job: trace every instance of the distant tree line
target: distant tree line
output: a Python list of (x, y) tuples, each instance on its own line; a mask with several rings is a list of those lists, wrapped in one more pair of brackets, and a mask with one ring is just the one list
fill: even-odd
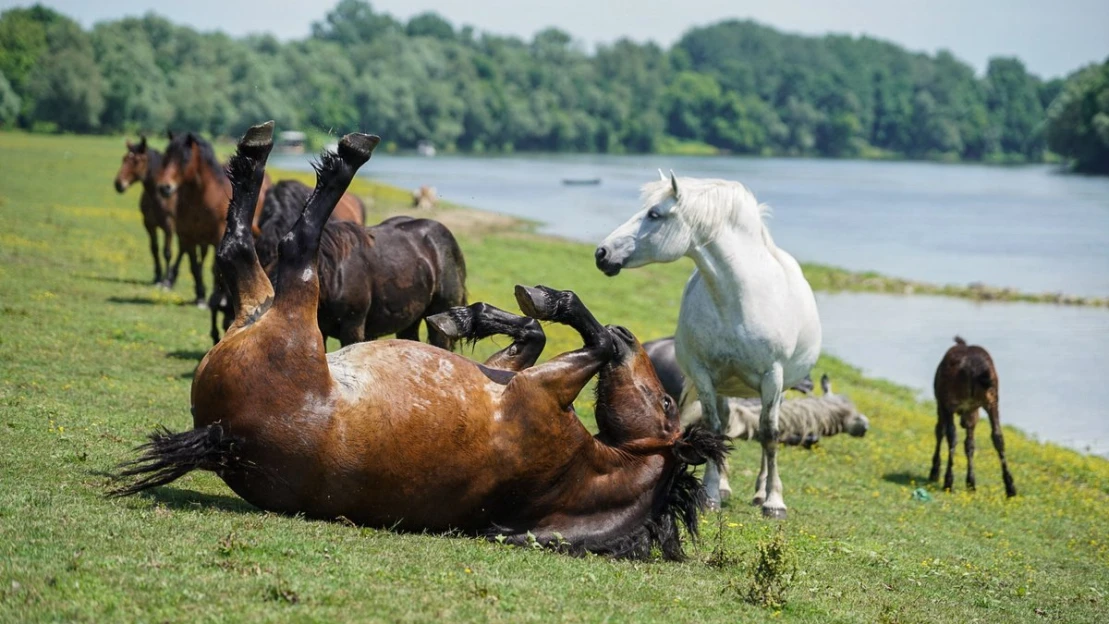
[(1081, 163), (1106, 161), (1106, 97), (1085, 93), (1092, 88), (1106, 89), (1105, 68), (1080, 71), (1070, 81), (1038, 79), (1015, 58), (992, 58), (984, 77), (946, 51), (930, 56), (867, 37), (791, 35), (748, 21), (728, 21), (689, 31), (671, 48), (624, 40), (585, 53), (565, 32), (549, 28), (528, 41), (457, 28), (435, 13), (421, 14), (404, 23), (360, 0), (343, 0), (302, 40), (283, 43), (268, 34), (235, 39), (221, 33), (200, 33), (153, 15), (100, 23), (87, 32), (69, 18), (41, 6), (13, 9), (0, 14), (0, 125), (49, 131), (126, 132), (184, 129), (231, 136), (260, 119), (275, 118), (282, 127), (340, 133), (355, 129), (374, 130), (402, 149), (427, 139), (441, 148), (469, 151), (516, 151), (647, 152), (701, 145), (738, 154), (897, 157), (1040, 162), (1047, 146)]

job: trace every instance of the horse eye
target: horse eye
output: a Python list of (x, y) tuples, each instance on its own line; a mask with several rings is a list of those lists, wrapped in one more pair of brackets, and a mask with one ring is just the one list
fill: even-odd
[(660, 218), (661, 218), (661, 216), (656, 210), (652, 209), (647, 213), (647, 215), (648, 219), (652, 220), (656, 220)]
[(663, 404), (664, 410), (668, 413), (670, 412), (673, 406), (673, 402), (672, 398), (668, 395), (664, 395), (663, 400)]

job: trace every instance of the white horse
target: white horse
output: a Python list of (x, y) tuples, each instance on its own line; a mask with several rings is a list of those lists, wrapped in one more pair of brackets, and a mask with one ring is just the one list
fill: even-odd
[[(820, 353), (822, 333), (814, 296), (795, 259), (775, 245), (762, 219), (766, 210), (746, 187), (736, 182), (675, 177), (672, 172), (669, 178), (643, 186), (644, 207), (603, 241), (595, 252), (597, 267), (611, 277), (621, 270), (658, 262), (671, 262), (687, 255), (697, 265), (684, 290), (676, 335), (677, 359), (687, 378), (680, 403), (684, 412), (700, 397), (706, 423), (717, 432), (722, 430), (720, 414), (728, 414), (727, 396), (756, 396), (761, 399), (760, 438), (763, 452), (754, 501), (766, 517), (785, 518), (786, 511), (777, 464), (778, 420), (782, 391), (806, 377)], [(720, 505), (720, 467), (710, 462), (703, 478), (712, 505)]]

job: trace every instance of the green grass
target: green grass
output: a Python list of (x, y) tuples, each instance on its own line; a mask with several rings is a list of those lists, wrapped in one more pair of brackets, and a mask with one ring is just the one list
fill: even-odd
[[(529, 551), (461, 537), (409, 535), (262, 513), (241, 501), (212, 474), (196, 473), (148, 496), (108, 501), (102, 472), (125, 458), (154, 426), (188, 429), (191, 373), (207, 346), (207, 314), (185, 304), (189, 278), (168, 294), (146, 284), (152, 273), (134, 193), (118, 196), (110, 186), (123, 149), (119, 140), (0, 134), (0, 621), (626, 621), (693, 622), (775, 621), (828, 622), (1104, 621), (1109, 599), (1109, 463), (1006, 431), (1010, 461), (1021, 497), (1005, 500), (995, 457), (984, 434), (979, 441), (977, 494), (963, 492), (961, 466), (954, 494), (932, 490), (931, 503), (911, 499), (930, 463), (933, 418), (930, 404), (918, 404), (911, 390), (861, 377), (856, 369), (828, 357), (818, 362), (871, 418), (873, 430), (865, 439), (831, 438), (812, 452), (789, 448), (780, 455), (791, 518), (782, 525), (798, 566), (796, 582), (781, 612), (742, 601), (758, 544), (776, 527), (739, 500), (702, 523), (705, 535), (686, 563), (630, 563)], [(439, 213), (458, 233), (469, 264), (471, 298), (510, 307), (514, 282), (575, 289), (603, 322), (626, 324), (644, 340), (671, 332), (688, 263), (648, 267), (609, 280), (594, 269), (588, 246), (538, 236), (487, 215), (455, 208)], [(743, 499), (757, 466), (758, 447), (743, 443), (732, 456), (732, 484)], [(377, 217), (400, 208), (404, 193), (363, 183), (355, 191), (373, 197)], [(553, 327), (547, 355), (576, 346), (571, 334)]]

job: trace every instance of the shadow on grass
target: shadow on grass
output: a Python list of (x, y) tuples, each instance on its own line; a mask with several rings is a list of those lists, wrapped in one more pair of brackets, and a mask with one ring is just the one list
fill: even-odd
[(124, 297), (113, 296), (106, 298), (109, 303), (136, 305), (165, 306), (176, 306), (183, 307), (187, 306), (192, 307), (194, 304), (190, 301), (176, 301), (164, 298), (146, 297)]
[(185, 360), (198, 361), (206, 355), (207, 351), (193, 350), (176, 350), (174, 351), (167, 352), (166, 357), (172, 359)]
[(928, 483), (927, 475), (903, 471), (903, 472), (888, 473), (882, 476), (884, 480), (895, 484), (907, 486), (912, 485), (922, 486)]
[(143, 286), (151, 286), (155, 285), (152, 280), (145, 280), (129, 278), (122, 278), (91, 275), (86, 275), (85, 277), (96, 281)]
[(200, 508), (216, 509), (221, 511), (246, 514), (255, 514), (264, 513), (262, 510), (237, 497), (218, 494), (208, 494), (180, 488), (166, 486), (162, 486), (139, 493), (141, 497), (158, 503), (170, 509), (193, 510)]

